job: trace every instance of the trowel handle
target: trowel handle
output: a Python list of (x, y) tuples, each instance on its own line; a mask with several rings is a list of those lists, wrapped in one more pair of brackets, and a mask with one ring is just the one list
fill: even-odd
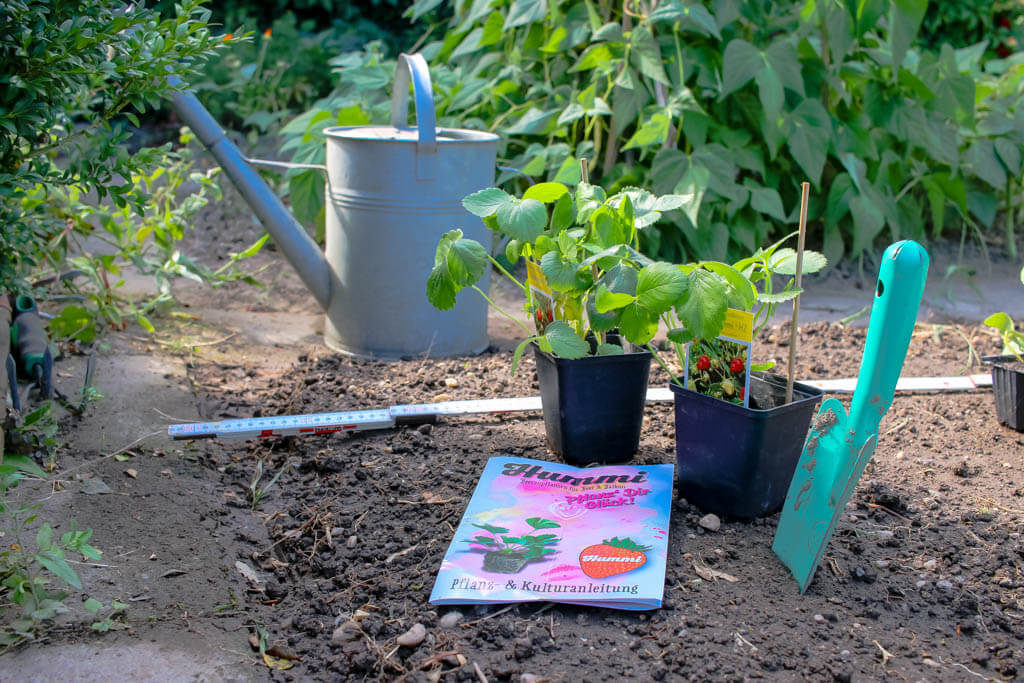
[(889, 245), (882, 257), (857, 386), (851, 401), (848, 427), (861, 437), (876, 431), (879, 423), (891, 404), (912, 334), (924, 289), (929, 262), (928, 254), (921, 245), (913, 241), (905, 240)]
[(418, 155), (437, 153), (436, 120), (431, 80), (427, 63), (420, 53), (410, 54), (401, 53), (397, 62), (393, 89), (391, 111), (391, 126), (398, 128), (407, 127), (408, 118), (409, 84), (411, 80), (413, 86), (415, 110), (417, 119), (418, 139), (417, 149)]

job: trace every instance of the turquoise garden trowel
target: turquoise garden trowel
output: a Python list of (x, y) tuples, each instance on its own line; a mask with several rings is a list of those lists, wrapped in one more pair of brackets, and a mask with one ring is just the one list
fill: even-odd
[(888, 246), (882, 258), (857, 385), (848, 415), (839, 399), (831, 398), (823, 402), (812, 425), (786, 497), (772, 549), (792, 573), (803, 593), (810, 583), (839, 519), (876, 447), (879, 423), (890, 406), (912, 334), (924, 289), (929, 260), (924, 247), (908, 239)]

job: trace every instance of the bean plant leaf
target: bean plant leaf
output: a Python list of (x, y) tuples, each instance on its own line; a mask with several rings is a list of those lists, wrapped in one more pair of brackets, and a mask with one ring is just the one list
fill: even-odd
[(751, 44), (739, 38), (735, 38), (727, 44), (723, 57), (722, 76), (722, 82), (719, 99), (723, 98), (734, 91), (742, 87), (758, 74), (764, 68), (764, 61), (759, 51)]
[(885, 221), (884, 215), (879, 207), (863, 195), (857, 195), (850, 200), (850, 211), (853, 217), (854, 233), (851, 248), (851, 254), (858, 255), (863, 251), (871, 246), (874, 240), (884, 227)]
[(680, 320), (693, 336), (710, 339), (718, 336), (724, 323), (728, 302), (728, 294), (722, 280), (715, 274), (703, 269), (694, 269), (689, 275), (683, 302), (676, 310)]
[(558, 357), (571, 359), (584, 357), (589, 354), (590, 348), (588, 343), (583, 339), (564, 321), (556, 320), (548, 325), (543, 336), (550, 345), (553, 353)]
[(787, 120), (789, 130), (786, 141), (787, 146), (794, 159), (800, 166), (811, 182), (817, 187), (820, 181), (832, 136), (831, 119), (819, 101), (815, 99), (807, 99), (800, 103)]
[(889, 46), (892, 59), (891, 65), (895, 73), (903, 63), (908, 49), (918, 31), (928, 6), (928, 0), (891, 0), (889, 23)]
[(525, 199), (521, 200), (514, 198), (512, 202), (501, 206), (497, 212), (498, 225), (503, 233), (515, 239), (532, 242), (543, 233), (548, 220), (547, 210), (541, 202), (534, 199)]
[(763, 187), (759, 187), (752, 181), (745, 183), (745, 185), (750, 191), (750, 201), (752, 208), (761, 213), (772, 217), (782, 222), (787, 220), (781, 198), (776, 190), (772, 188)]
[(516, 200), (513, 196), (498, 188), (490, 187), (473, 193), (463, 199), (462, 204), (465, 209), (475, 215), (482, 218), (494, 215), (503, 207), (510, 205)]
[(504, 27), (506, 31), (513, 28), (540, 21), (544, 19), (547, 13), (547, 0), (514, 0), (512, 3), (505, 21)]
[(647, 18), (652, 22), (667, 22), (672, 23), (681, 22), (684, 28), (689, 27), (696, 28), (698, 32), (722, 40), (717, 23), (705, 6), (699, 3), (685, 6), (678, 0), (663, 0)]
[(666, 141), (670, 125), (670, 116), (664, 111), (657, 111), (641, 123), (634, 134), (623, 148), (623, 150), (658, 146)]
[(993, 142), (988, 139), (978, 139), (968, 149), (966, 159), (972, 170), (977, 176), (998, 190), (1004, 190), (1007, 179), (1006, 171), (996, 154), (996, 149)]
[(631, 32), (629, 59), (640, 72), (655, 81), (668, 85), (669, 82), (664, 70), (663, 61), (658, 44), (650, 30), (642, 23)]

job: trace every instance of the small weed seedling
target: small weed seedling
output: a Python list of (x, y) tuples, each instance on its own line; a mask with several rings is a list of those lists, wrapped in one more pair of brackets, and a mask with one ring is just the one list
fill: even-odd
[[(103, 633), (113, 630), (121, 630), (129, 628), (122, 620), (129, 605), (113, 599), (109, 607), (110, 612), (102, 619), (91, 624), (91, 628), (95, 631)], [(93, 598), (88, 598), (84, 604), (85, 609), (91, 614), (99, 617), (101, 610), (105, 610), (102, 602)]]
[(291, 466), (291, 462), (287, 460), (284, 465), (264, 488), (259, 485), (263, 475), (263, 464), (262, 460), (257, 460), (256, 471), (254, 478), (249, 486), (251, 509), (255, 510), (259, 503), (276, 484), (280, 478)]

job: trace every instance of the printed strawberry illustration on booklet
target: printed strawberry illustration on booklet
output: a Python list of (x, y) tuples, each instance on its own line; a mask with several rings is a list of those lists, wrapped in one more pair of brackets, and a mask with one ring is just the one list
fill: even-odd
[(499, 457), (489, 459), (440, 567), (430, 600), (433, 605), (476, 604), (546, 601), (634, 610), (658, 609), (661, 605), (664, 589), (674, 465), (619, 465), (579, 468), (564, 464), (523, 458)]

